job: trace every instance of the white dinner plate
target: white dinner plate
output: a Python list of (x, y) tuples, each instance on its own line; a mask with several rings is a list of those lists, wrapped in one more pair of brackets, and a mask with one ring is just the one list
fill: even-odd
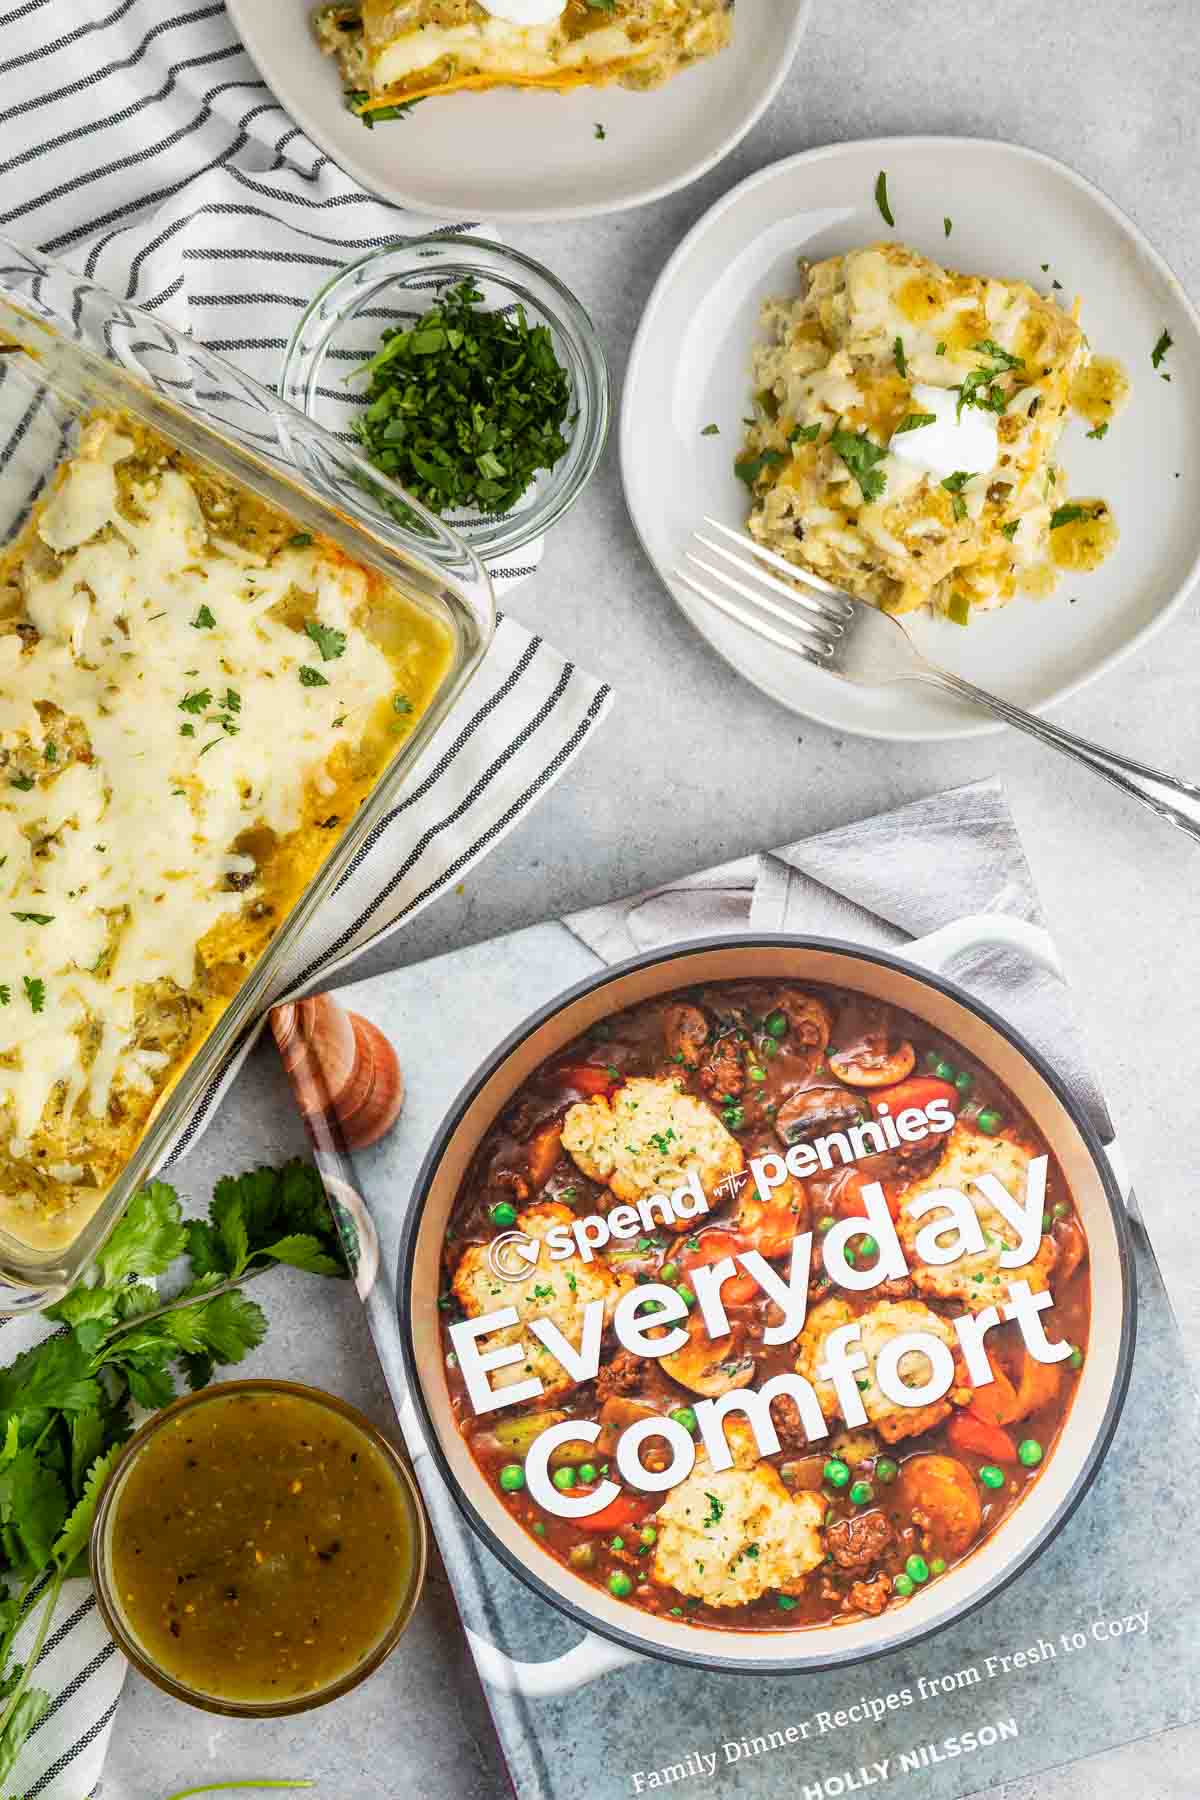
[[(642, 544), (674, 598), (709, 642), (750, 681), (789, 708), (838, 730), (896, 740), (948, 740), (1002, 728), (960, 701), (912, 684), (858, 689), (777, 650), (696, 598), (671, 575), (689, 535), (706, 513), (742, 527), (748, 511), (746, 490), (732, 472), (751, 405), (750, 354), (764, 297), (799, 293), (797, 263), (893, 238), (961, 271), (1025, 279), (1043, 291), (1059, 280), (1062, 299), (1082, 297), (1082, 323), (1096, 353), (1120, 358), (1134, 383), (1131, 400), (1102, 441), (1088, 441), (1086, 422), (1072, 418), (1060, 446), (1070, 493), (1106, 497), (1120, 529), (1120, 545), (1096, 573), (1063, 577), (1053, 597), (1021, 597), (963, 627), (921, 614), (905, 619), (921, 649), (934, 660), (1032, 710), (1053, 704), (1121, 661), (1180, 606), (1200, 567), (1200, 320), (1171, 271), (1129, 218), (1096, 188), (1059, 162), (1030, 150), (993, 141), (925, 137), (872, 140), (813, 150), (772, 166), (739, 185), (701, 219), (667, 264), (649, 300), (631, 353), (622, 411), (620, 449), (626, 499)], [(886, 170), (895, 230), (889, 232), (873, 198), (879, 170)], [(1174, 344), (1156, 372), (1150, 354), (1165, 328)]]
[(346, 110), (338, 68), (318, 47), (309, 23), (316, 0), (228, 0), (228, 10), (247, 49), (278, 99), (305, 132), (363, 187), (387, 200), (440, 218), (484, 221), (565, 219), (623, 210), (662, 197), (694, 180), (728, 154), (763, 113), (788, 72), (807, 22), (812, 0), (738, 0), (731, 48), (647, 94), (614, 86), (559, 94), (509, 89), (423, 100), (404, 118), (368, 128)]

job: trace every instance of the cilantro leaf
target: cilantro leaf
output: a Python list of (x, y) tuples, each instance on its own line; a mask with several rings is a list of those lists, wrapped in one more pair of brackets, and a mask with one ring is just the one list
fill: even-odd
[(52, 1547), (52, 1557), (67, 1572), (78, 1558), (86, 1552), (98, 1500), (122, 1446), (115, 1444), (106, 1452), (93, 1460), (86, 1473), (80, 1498), (65, 1519)]
[(888, 226), (894, 228), (895, 220), (890, 207), (887, 190), (887, 171), (881, 170), (878, 175), (875, 186), (875, 199), (877, 207)]
[(333, 660), (342, 656), (346, 646), (346, 633), (325, 625), (315, 618), (305, 622), (304, 631), (317, 646), (324, 661)]
[(50, 1695), (42, 1689), (29, 1688), (20, 1697), (7, 1720), (0, 1738), (0, 1781), (4, 1781), (13, 1769), (28, 1738), (46, 1714), (51, 1702)]
[(976, 343), (973, 348), (976, 352), (989, 356), (997, 366), (997, 370), (1009, 370), (1024, 367), (1024, 358), (1010, 354), (992, 339), (985, 339)]
[(907, 362), (902, 339), (898, 334), (894, 341), (893, 351), (894, 361), (898, 372), (902, 378), (907, 379), (908, 371)]
[(101, 1400), (100, 1389), (91, 1377), (88, 1359), (73, 1335), (51, 1337), (21, 1354), (0, 1373), (0, 1416), (51, 1408), (66, 1412), (82, 1411), (97, 1406)]
[(788, 459), (784, 453), (776, 450), (766, 450), (757, 455), (749, 454), (744, 455), (735, 460), (734, 469), (736, 476), (752, 488), (764, 472), (782, 466)]
[(931, 413), (910, 413), (905, 415), (893, 432), (893, 436), (928, 426), (936, 423), (936, 415)]
[(702, 428), (701, 436), (714, 436), (720, 434), (720, 427), (715, 423), (711, 423)]
[(299, 670), (299, 677), (301, 685), (305, 687), (312, 687), (329, 685), (328, 681), (316, 668), (308, 665), (300, 665)]
[(1020, 523), (1019, 519), (1015, 519), (1005, 523), (1000, 529), (1003, 536), (1011, 541), (1014, 539)]
[(1151, 354), (1153, 367), (1157, 369), (1172, 346), (1173, 340), (1169, 331), (1164, 328), (1157, 341)]
[(941, 486), (952, 494), (958, 494), (973, 477), (973, 472), (960, 470), (953, 473), (941, 482)]
[(865, 430), (857, 435), (837, 428), (830, 437), (830, 445), (857, 481), (864, 501), (870, 502), (879, 498), (886, 489), (886, 475), (874, 466), (886, 458), (887, 450), (875, 444)]
[(789, 435), (789, 443), (793, 444), (814, 442), (819, 438), (821, 427), (819, 423), (805, 426), (795, 425)]
[(24, 991), (33, 1013), (38, 1015), (44, 1010), (45, 998), (45, 985), (43, 979), (26, 976), (22, 978)]
[(1088, 509), (1073, 503), (1068, 503), (1056, 509), (1051, 515), (1049, 527), (1051, 531), (1056, 530), (1066, 525), (1086, 518), (1090, 516)]
[(951, 235), (952, 229), (952, 221), (949, 216), (945, 216), (943, 220), (944, 230), (944, 234), (947, 238)]
[(55, 916), (32, 912), (14, 911), (11, 916), (19, 922), (43, 926), (53, 922)]
[(130, 1275), (153, 1276), (165, 1272), (186, 1247), (186, 1233), (181, 1221), (181, 1209), (174, 1190), (165, 1183), (153, 1180), (135, 1194), (120, 1222), (107, 1240), (97, 1260), (103, 1281), (112, 1287)]
[(308, 1234), (294, 1233), (278, 1239), (257, 1254), (269, 1256), (276, 1261), (319, 1275), (330, 1277), (340, 1277), (346, 1274), (344, 1264), (325, 1251), (317, 1238)]
[(212, 702), (212, 693), (208, 688), (188, 692), (179, 703), (179, 709), (194, 715), (199, 715), (206, 711)]
[(1089, 439), (1102, 439), (1107, 434), (1110, 424), (1106, 421), (1099, 424), (1093, 429), (1087, 432), (1086, 435)]
[(215, 618), (210, 608), (205, 604), (200, 607), (196, 615), (190, 622), (194, 629), (209, 629), (215, 626)]
[(11, 1000), (11, 987), (7, 984), (0, 984), (0, 1005), (8, 1006)]
[(68, 1499), (60, 1477), (39, 1457), (36, 1446), (30, 1445), (21, 1451), (0, 1477), (0, 1512), (19, 1537), (31, 1565), (36, 1569), (51, 1560), (54, 1544), (67, 1517)]

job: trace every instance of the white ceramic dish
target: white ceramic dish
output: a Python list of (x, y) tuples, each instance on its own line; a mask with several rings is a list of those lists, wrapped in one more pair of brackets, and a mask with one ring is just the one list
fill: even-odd
[(737, 0), (734, 41), (729, 50), (647, 95), (613, 87), (580, 90), (563, 95), (512, 90), (456, 95), (420, 103), (411, 116), (368, 129), (345, 109), (340, 75), (334, 63), (319, 51), (309, 23), (315, 0), (227, 0), (234, 26), (273, 92), (306, 133), (364, 188), (394, 203), (450, 220), (491, 221), (577, 218), (634, 207), (661, 197), (695, 179), (727, 155), (764, 112), (788, 72), (807, 22), (812, 0)]
[[(689, 594), (670, 574), (686, 540), (706, 512), (741, 527), (747, 514), (746, 490), (732, 473), (750, 393), (749, 358), (764, 297), (798, 292), (796, 264), (891, 237), (966, 272), (1063, 284), (1063, 299), (1082, 295), (1082, 322), (1097, 353), (1120, 357), (1134, 381), (1131, 401), (1103, 441), (1087, 441), (1085, 422), (1072, 419), (1060, 448), (1072, 494), (1102, 494), (1112, 505), (1122, 536), (1117, 552), (1094, 574), (1065, 579), (1048, 600), (1022, 598), (963, 627), (921, 615), (907, 621), (922, 650), (945, 666), (1035, 711), (1065, 697), (1122, 660), (1178, 608), (1200, 569), (1200, 513), (1191, 496), (1200, 467), (1200, 319), (1167, 265), (1128, 218), (1094, 186), (1058, 162), (1028, 149), (984, 140), (928, 137), (871, 140), (810, 151), (775, 165), (742, 183), (705, 215), (676, 251), (651, 295), (630, 357), (619, 443), (627, 503), (644, 547), (676, 601), (709, 642), (752, 683), (791, 709), (836, 729), (890, 740), (966, 738), (1002, 728), (959, 701), (918, 687), (855, 688), (778, 652)], [(896, 229), (890, 232), (875, 205), (873, 187), (885, 168)], [(1151, 366), (1151, 351), (1165, 327), (1175, 342), (1158, 373)], [(702, 436), (707, 424), (718, 423), (720, 436)]]

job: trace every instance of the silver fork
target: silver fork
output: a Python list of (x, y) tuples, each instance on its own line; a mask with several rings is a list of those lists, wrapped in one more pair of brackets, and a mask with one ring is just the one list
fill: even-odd
[(1200, 788), (1076, 736), (928, 661), (918, 652), (899, 620), (852, 596), (711, 517), (705, 519), (710, 534), (697, 530), (675, 575), (692, 592), (769, 643), (856, 685), (877, 686), (900, 681), (914, 681), (949, 691), (988, 708), (1019, 729), (1080, 762), (1194, 838), (1200, 839)]

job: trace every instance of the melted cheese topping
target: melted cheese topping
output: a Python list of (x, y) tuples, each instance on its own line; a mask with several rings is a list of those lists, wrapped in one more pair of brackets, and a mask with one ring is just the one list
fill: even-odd
[(390, 656), (367, 628), (382, 579), (250, 500), (247, 512), (146, 433), (138, 443), (110, 419), (93, 423), (16, 554), (0, 573), (0, 758), (0, 1221), (29, 1239), (34, 1220), (76, 1201), (93, 1211), (162, 1093), (211, 1026), (352, 812), (439, 680), (449, 653), (444, 632), (402, 601), (407, 628)]
[(348, 85), (382, 104), (460, 88), (506, 84), (577, 85), (619, 80), (634, 87), (654, 87), (697, 59), (716, 53), (730, 41), (733, 13), (724, 0), (615, 0), (611, 9), (601, 10), (578, 0), (541, 11), (542, 22), (518, 23), (504, 16), (506, 11), (526, 9), (475, 0), (368, 0), (361, 9), (339, 4), (322, 8), (314, 21), (324, 50), (338, 58)]
[(764, 309), (766, 341), (755, 355), (756, 417), (740, 464), (754, 488), (750, 532), (780, 553), (864, 598), (900, 613), (929, 603), (964, 624), (972, 609), (999, 605), (1038, 580), (1049, 559), (1051, 517), (1066, 491), (1055, 457), (1057, 441), (1091, 352), (1075, 320), (1024, 283), (949, 272), (902, 245), (889, 243), (828, 259), (809, 268), (807, 290), (798, 301), (769, 301)]

